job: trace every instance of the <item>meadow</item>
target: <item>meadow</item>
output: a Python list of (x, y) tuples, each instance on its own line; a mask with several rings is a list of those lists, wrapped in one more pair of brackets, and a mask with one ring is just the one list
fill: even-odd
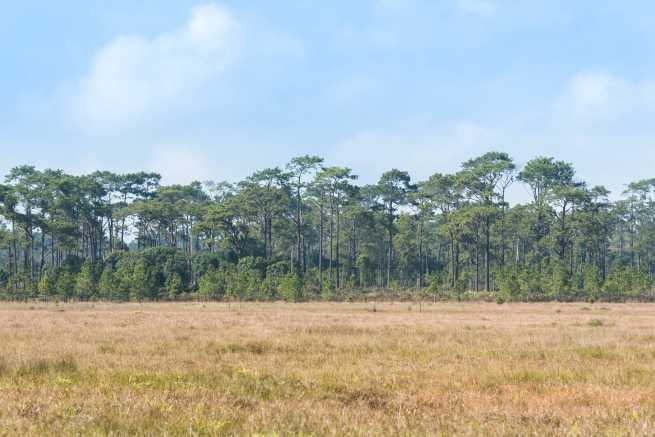
[(269, 304), (207, 303), (117, 304), (89, 303), (63, 304), (6, 304), (0, 304), (0, 435), (455, 435), (651, 435), (655, 433), (655, 306), (644, 304), (523, 304), (461, 303), (341, 303)]

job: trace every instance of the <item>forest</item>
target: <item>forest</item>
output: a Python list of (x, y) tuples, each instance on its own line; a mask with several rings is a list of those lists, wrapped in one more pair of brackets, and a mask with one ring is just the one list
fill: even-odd
[[(395, 169), (383, 173), (376, 184), (362, 185), (351, 169), (327, 165), (319, 156), (299, 156), (285, 166), (260, 170), (240, 182), (194, 182), (188, 185), (163, 185), (159, 174), (146, 172), (123, 174), (102, 171), (80, 176), (57, 170), (21, 166), (11, 169), (0, 186), (0, 297), (7, 300), (82, 300), (140, 301), (197, 299), (270, 301), (343, 300), (383, 294), (430, 299), (490, 299), (498, 301), (597, 301), (652, 300), (655, 265), (655, 179), (634, 181), (613, 201), (604, 186), (590, 186), (578, 178), (572, 164), (549, 157), (536, 157), (519, 169), (508, 153), (491, 152), (467, 161), (453, 174), (436, 174), (423, 181), (413, 181), (408, 172)], [(531, 195), (528, 203), (510, 205), (505, 196), (511, 184), (522, 184)]]

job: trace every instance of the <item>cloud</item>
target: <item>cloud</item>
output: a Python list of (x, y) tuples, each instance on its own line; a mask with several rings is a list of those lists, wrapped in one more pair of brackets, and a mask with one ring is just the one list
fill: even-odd
[[(393, 167), (408, 170), (416, 180), (424, 179), (436, 172), (456, 172), (463, 161), (492, 150), (507, 151), (520, 167), (535, 156), (548, 155), (574, 163), (580, 177), (591, 185), (604, 184), (618, 197), (628, 182), (652, 176), (652, 163), (655, 158), (655, 131), (651, 121), (655, 116), (655, 81), (649, 79), (637, 80), (603, 71), (579, 71), (562, 82), (558, 91), (531, 104), (530, 108), (519, 108), (483, 114), (464, 120), (443, 121), (433, 117), (404, 124), (359, 131), (339, 142), (327, 157), (328, 161), (352, 167), (365, 183), (374, 183), (381, 173)], [(528, 200), (527, 194), (519, 183), (510, 192), (512, 202)]]
[(182, 100), (188, 99), (210, 79), (217, 76), (236, 60), (239, 54), (240, 34), (240, 23), (229, 10), (216, 4), (208, 4), (194, 7), (185, 26), (149, 39), (141, 35), (120, 36), (107, 44), (98, 51), (86, 76), (75, 85), (72, 94), (66, 101), (67, 112), (76, 126), (93, 131), (106, 131), (140, 123), (165, 112)]
[(151, 170), (161, 174), (163, 179), (163, 184), (187, 184), (194, 181), (205, 181), (215, 178), (217, 169), (212, 166), (208, 160), (205, 153), (196, 151), (190, 147), (171, 145), (154, 147), (150, 161), (150, 166)]
[(489, 0), (457, 0), (457, 7), (460, 12), (464, 14), (470, 15), (485, 16), (490, 16), (495, 14), (497, 10), (497, 5), (493, 2)]
[(588, 124), (624, 121), (632, 117), (639, 117), (645, 113), (652, 113), (655, 109), (655, 81), (633, 81), (619, 77), (603, 71), (584, 71), (575, 74), (569, 81), (565, 92), (557, 99), (556, 104), (558, 112), (567, 115), (572, 122)]
[(496, 134), (480, 124), (464, 120), (448, 122), (432, 122), (423, 120), (400, 127), (376, 130), (362, 131), (343, 140), (333, 148), (329, 161), (334, 162), (351, 167), (362, 176), (362, 182), (374, 183), (382, 172), (395, 168), (409, 170), (414, 178), (424, 179), (438, 171), (447, 172), (455, 171), (465, 160), (469, 159), (479, 152), (483, 153), (495, 148)]

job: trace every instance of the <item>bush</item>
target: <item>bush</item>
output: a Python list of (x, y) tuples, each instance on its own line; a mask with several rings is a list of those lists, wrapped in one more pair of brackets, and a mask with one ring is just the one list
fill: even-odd
[(103, 270), (99, 280), (97, 289), (98, 291), (98, 295), (100, 299), (118, 300), (121, 298), (118, 294), (119, 285), (116, 279), (112, 265), (108, 263)]
[(94, 275), (94, 267), (90, 260), (86, 260), (82, 266), (79, 274), (77, 275), (75, 287), (76, 295), (83, 301), (88, 299), (94, 296), (96, 289), (96, 283)]
[(72, 272), (65, 270), (61, 270), (58, 275), (56, 286), (57, 295), (61, 298), (68, 299), (74, 296), (76, 285), (76, 275)]
[(283, 277), (279, 285), (278, 290), (279, 294), (286, 300), (290, 302), (297, 302), (302, 300), (304, 296), (303, 289), (303, 283), (301, 277), (293, 273), (289, 273)]
[(587, 265), (584, 270), (583, 281), (583, 286), (587, 296), (587, 300), (591, 302), (598, 300), (601, 291), (602, 283), (598, 269), (595, 265)]
[(521, 300), (522, 296), (521, 287), (518, 277), (518, 275), (515, 269), (510, 269), (503, 273), (501, 277), (500, 286), (500, 295), (499, 299), (502, 298), (503, 302), (508, 301), (512, 301)]
[(198, 254), (194, 255), (192, 262), (194, 273), (199, 276), (197, 277), (201, 277), (208, 272), (213, 270), (217, 270), (221, 266), (219, 254), (212, 252), (203, 252)]
[(619, 301), (628, 298), (636, 297), (645, 292), (651, 287), (651, 282), (648, 276), (635, 269), (624, 267), (616, 267), (612, 272), (607, 279), (602, 289), (602, 297), (609, 301)]
[(43, 273), (38, 285), (39, 296), (44, 299), (48, 298), (56, 293), (57, 277), (54, 270), (48, 267)]
[(166, 285), (165, 290), (167, 293), (169, 299), (175, 300), (179, 294), (183, 293), (183, 287), (182, 280), (180, 276), (177, 272), (171, 272), (166, 280)]
[(200, 277), (198, 294), (205, 299), (221, 299), (225, 296), (227, 288), (227, 280), (225, 272), (218, 269), (211, 269)]
[(560, 301), (567, 301), (572, 299), (571, 277), (566, 266), (561, 263), (556, 263), (552, 270), (550, 280), (550, 296)]

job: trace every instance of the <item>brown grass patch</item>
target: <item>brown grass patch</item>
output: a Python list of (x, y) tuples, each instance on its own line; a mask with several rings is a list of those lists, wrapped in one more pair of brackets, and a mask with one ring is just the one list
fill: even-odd
[(0, 313), (0, 434), (18, 435), (428, 435), (648, 435), (655, 425), (655, 313), (650, 305), (510, 304), (503, 305), (474, 303), (423, 304), (420, 311), (410, 311), (408, 303), (386, 303), (366, 304), (259, 304), (180, 303), (174, 304), (84, 304), (34, 305), (2, 304)]

